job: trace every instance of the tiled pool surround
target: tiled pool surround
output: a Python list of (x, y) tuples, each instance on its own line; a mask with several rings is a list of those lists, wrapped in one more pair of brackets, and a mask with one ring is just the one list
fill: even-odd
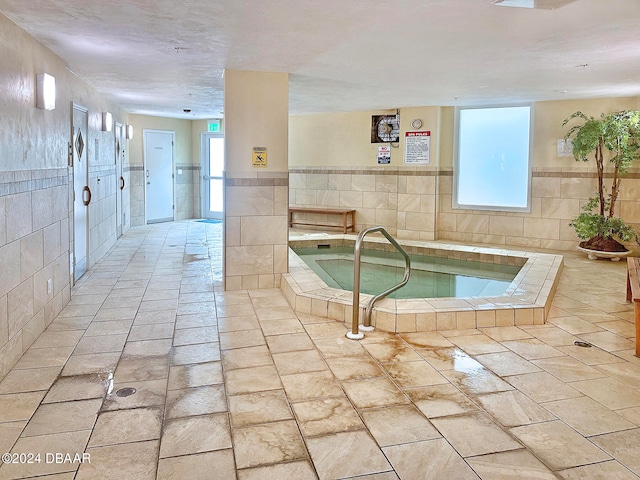
[[(455, 259), (522, 266), (504, 295), (492, 297), (394, 299), (385, 298), (377, 302), (372, 314), (371, 324), (380, 330), (399, 333), (404, 332), (435, 331), (518, 325), (539, 325), (545, 322), (563, 265), (562, 255), (434, 242), (400, 241), (409, 254), (433, 255)], [(289, 273), (283, 274), (281, 287), (294, 311), (328, 317), (351, 325), (352, 315), (352, 292), (328, 287), (290, 247), (289, 252)], [(356, 235), (317, 234), (291, 235), (289, 245), (297, 247), (315, 247), (319, 244), (335, 246), (353, 246)], [(392, 246), (382, 237), (370, 236), (365, 243), (367, 249), (393, 250)], [(361, 319), (366, 304), (372, 295), (360, 294)]]

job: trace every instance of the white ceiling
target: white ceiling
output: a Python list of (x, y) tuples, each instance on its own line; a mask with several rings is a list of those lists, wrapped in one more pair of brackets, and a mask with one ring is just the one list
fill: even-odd
[(554, 10), (492, 6), (490, 0), (235, 0), (0, 0), (0, 11), (63, 59), (73, 72), (131, 113), (193, 118), (219, 117), (223, 107), (223, 69), (290, 72), (290, 112), (294, 114), (368, 110), (435, 105), (463, 105), (579, 98), (640, 95), (640, 0), (579, 0)]

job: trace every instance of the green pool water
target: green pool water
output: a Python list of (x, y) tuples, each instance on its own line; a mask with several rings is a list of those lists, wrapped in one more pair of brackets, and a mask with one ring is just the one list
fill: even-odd
[[(504, 293), (519, 271), (519, 266), (502, 265), (421, 255), (411, 255), (411, 276), (407, 284), (388, 297), (397, 299), (418, 298), (477, 297), (498, 296)], [(328, 286), (351, 291), (353, 287), (353, 247), (331, 247), (329, 248), (292, 248), (296, 253)], [(361, 250), (361, 293), (377, 294), (399, 283), (404, 276), (404, 259), (399, 253), (374, 250)]]

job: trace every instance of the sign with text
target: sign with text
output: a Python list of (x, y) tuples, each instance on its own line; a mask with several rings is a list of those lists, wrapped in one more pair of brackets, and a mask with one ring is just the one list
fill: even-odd
[(413, 165), (420, 164), (425, 165), (430, 163), (430, 131), (413, 131), (405, 133), (405, 142), (404, 163)]
[(391, 160), (391, 155), (390, 146), (386, 145), (382, 146), (378, 146), (378, 150), (377, 163), (380, 164), (390, 164)]
[(252, 163), (253, 167), (259, 168), (263, 168), (267, 167), (267, 147), (253, 147), (252, 154)]

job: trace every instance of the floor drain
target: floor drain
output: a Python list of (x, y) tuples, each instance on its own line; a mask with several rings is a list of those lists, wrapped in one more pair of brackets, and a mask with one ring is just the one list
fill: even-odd
[(575, 340), (574, 345), (581, 347), (590, 348), (592, 345), (590, 343), (582, 341), (576, 341)]
[(127, 397), (132, 395), (136, 393), (136, 389), (132, 387), (126, 387), (120, 389), (115, 392), (116, 396), (121, 397)]

